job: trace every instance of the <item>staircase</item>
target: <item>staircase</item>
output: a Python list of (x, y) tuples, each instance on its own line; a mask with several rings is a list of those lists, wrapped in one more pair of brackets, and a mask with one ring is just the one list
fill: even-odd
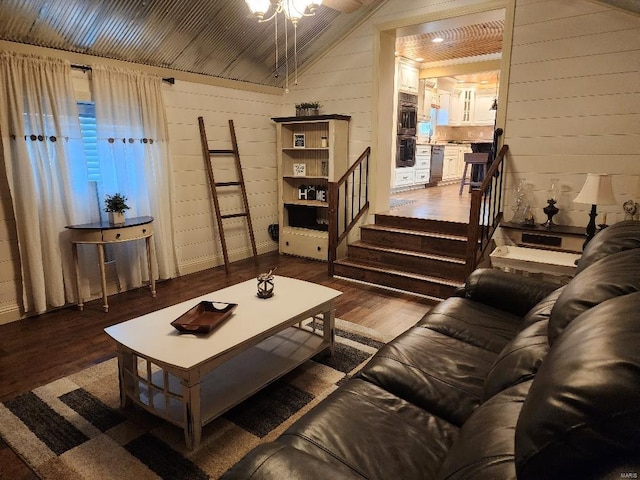
[(335, 261), (334, 268), (335, 275), (424, 295), (432, 298), (437, 301), (447, 298), (462, 284), (466, 276), (465, 259), (468, 225), (463, 223), (375, 214), (375, 224), (361, 226), (360, 240), (348, 245), (347, 257)]

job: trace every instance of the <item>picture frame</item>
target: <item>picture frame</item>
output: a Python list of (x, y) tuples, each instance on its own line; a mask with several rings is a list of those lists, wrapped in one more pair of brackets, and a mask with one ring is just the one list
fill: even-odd
[(304, 163), (294, 163), (293, 166), (293, 176), (298, 177), (302, 177), (306, 176), (306, 164)]
[(293, 147), (296, 148), (305, 148), (305, 134), (303, 133), (294, 133), (293, 136)]

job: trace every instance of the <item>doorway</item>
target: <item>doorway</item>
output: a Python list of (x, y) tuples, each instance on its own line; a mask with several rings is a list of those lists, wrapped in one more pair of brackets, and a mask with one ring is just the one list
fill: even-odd
[[(467, 187), (458, 195), (464, 162), (462, 152), (456, 167), (452, 169), (451, 150), (468, 148), (471, 153), (471, 144), (492, 144), (496, 110), (492, 108), (497, 103), (505, 9), (495, 10), (403, 27), (393, 30), (395, 65), (393, 87), (393, 101), (398, 102), (399, 95), (406, 93), (416, 94), (419, 98), (418, 117), (415, 140), (416, 148), (415, 165), (397, 163), (397, 138), (392, 127), (389, 151), (379, 153), (379, 162), (389, 158), (390, 180), (389, 195), (386, 203), (381, 202), (378, 209), (381, 214), (385, 206), (389, 206), (385, 213), (407, 217), (468, 222), (470, 195)], [(428, 149), (435, 145), (443, 145), (448, 153), (444, 166), (433, 164), (431, 158), (438, 159)], [(407, 66), (414, 68), (415, 79), (406, 78), (412, 74)], [(390, 111), (398, 111), (395, 103)], [(384, 132), (383, 121), (379, 126)]]

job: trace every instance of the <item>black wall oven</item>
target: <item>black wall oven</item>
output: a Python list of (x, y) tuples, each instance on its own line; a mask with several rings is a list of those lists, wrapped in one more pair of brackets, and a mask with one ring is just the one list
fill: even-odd
[(397, 132), (396, 167), (411, 167), (415, 165), (415, 158), (417, 134), (417, 122), (418, 96), (416, 95), (400, 92), (398, 99), (398, 125)]
[(417, 124), (418, 96), (411, 94), (400, 92), (398, 100), (398, 126), (397, 135), (410, 135), (415, 136), (417, 133)]
[(396, 167), (411, 167), (415, 165), (416, 137), (408, 135), (398, 135), (397, 140), (396, 163)]

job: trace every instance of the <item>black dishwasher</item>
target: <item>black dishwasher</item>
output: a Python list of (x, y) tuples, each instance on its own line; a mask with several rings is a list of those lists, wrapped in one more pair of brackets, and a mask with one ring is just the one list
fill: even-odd
[(430, 178), (429, 183), (436, 183), (442, 180), (443, 169), (444, 155), (444, 145), (432, 145), (431, 159)]

